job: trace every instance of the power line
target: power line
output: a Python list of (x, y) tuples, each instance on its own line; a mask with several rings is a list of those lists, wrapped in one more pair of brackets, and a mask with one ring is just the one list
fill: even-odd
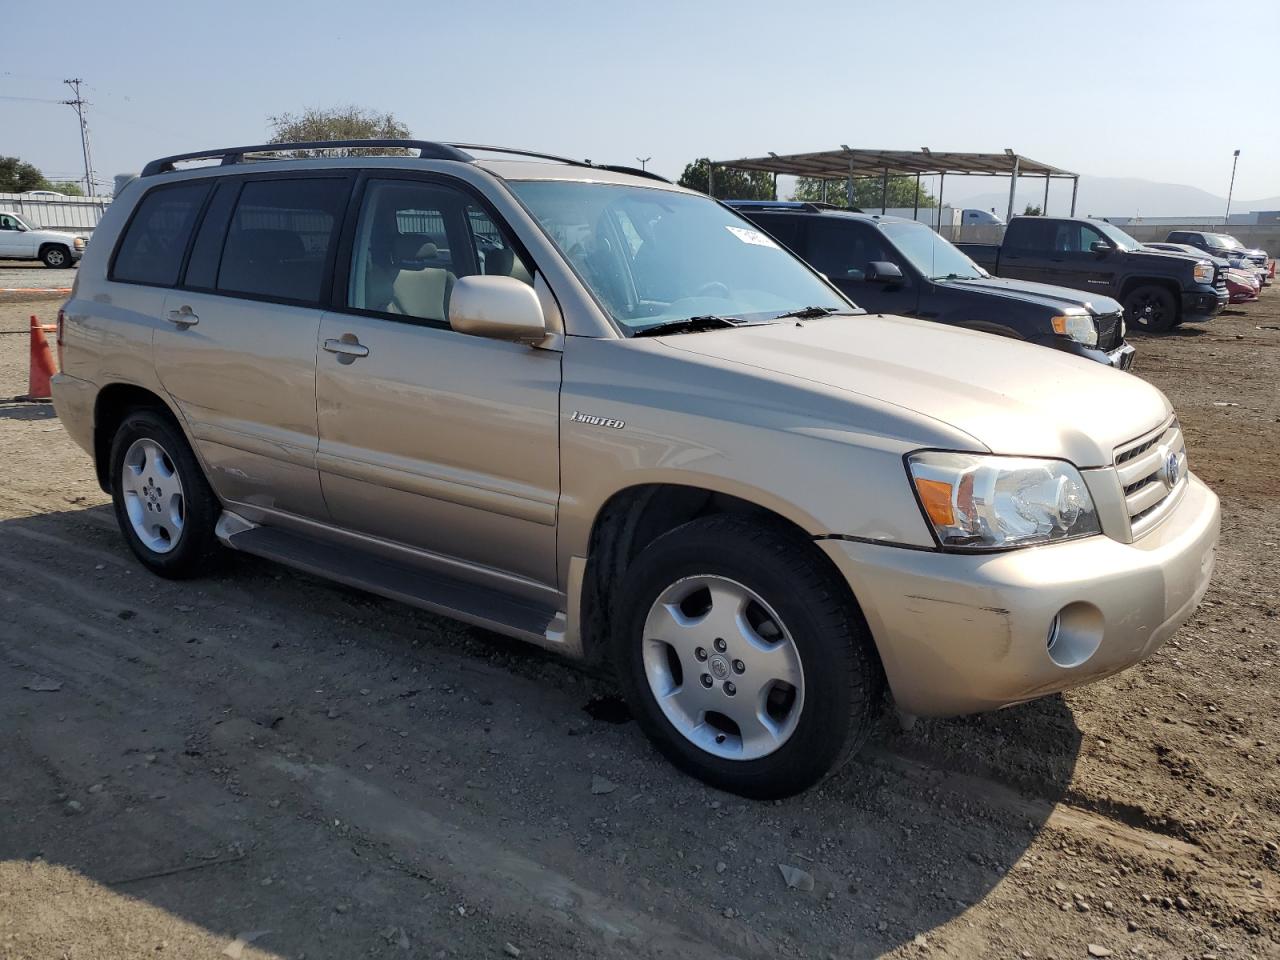
[(89, 104), (82, 98), (80, 87), (84, 81), (80, 78), (75, 78), (62, 81), (74, 92), (74, 99), (66, 100), (59, 102), (73, 107), (76, 111), (78, 117), (80, 129), (84, 162), (86, 193), (88, 197), (95, 197), (95, 179), (92, 167), (88, 128), (85, 113), (85, 107)]

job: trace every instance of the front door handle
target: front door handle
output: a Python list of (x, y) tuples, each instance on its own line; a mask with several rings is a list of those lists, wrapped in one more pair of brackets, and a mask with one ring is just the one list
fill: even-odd
[(342, 338), (336, 339), (326, 339), (323, 343), (323, 350), (337, 355), (339, 362), (348, 364), (359, 358), (367, 357), (369, 353), (368, 347), (362, 344), (351, 334), (344, 334)]
[(184, 329), (188, 327), (196, 325), (199, 321), (199, 317), (194, 313), (189, 305), (184, 305), (177, 309), (168, 311), (165, 318), (170, 322)]

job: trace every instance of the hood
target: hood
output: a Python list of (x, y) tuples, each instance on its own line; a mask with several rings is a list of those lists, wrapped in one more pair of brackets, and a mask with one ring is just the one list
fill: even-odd
[(75, 239), (80, 235), (63, 230), (52, 229), (43, 227), (32, 226), (32, 232), (51, 237), (65, 238), (71, 240)]
[(943, 289), (970, 290), (989, 296), (998, 296), (1017, 301), (1037, 304), (1060, 312), (1068, 307), (1087, 308), (1097, 316), (1120, 312), (1122, 308), (1118, 302), (1103, 295), (1087, 294), (1078, 290), (1052, 285), (1007, 278), (990, 277), (978, 279), (935, 280)]
[(1186, 253), (1158, 250), (1145, 247), (1140, 247), (1125, 254), (1130, 257), (1139, 258), (1144, 265), (1153, 265), (1156, 261), (1190, 273), (1192, 263), (1199, 261), (1212, 261), (1216, 258), (1206, 253), (1198, 256)]
[(1145, 381), (1095, 362), (1045, 347), (944, 325), (894, 316), (859, 315), (796, 323), (785, 322), (658, 338), (666, 347), (848, 391), (852, 395), (897, 406), (962, 431), (993, 453), (1064, 458), (1083, 468), (1111, 465), (1115, 448), (1164, 423), (1173, 411), (1163, 394)]

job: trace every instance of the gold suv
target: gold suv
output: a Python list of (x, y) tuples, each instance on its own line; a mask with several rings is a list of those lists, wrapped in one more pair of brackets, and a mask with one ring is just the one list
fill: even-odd
[[(725, 790), (771, 798), (803, 790), (840, 764), (868, 735), (886, 685), (905, 714), (952, 714), (1003, 707), (1117, 672), (1155, 650), (1190, 615), (1209, 582), (1219, 524), (1218, 499), (1187, 469), (1182, 434), (1165, 396), (1142, 380), (1074, 356), (980, 333), (863, 311), (757, 228), (720, 203), (643, 172), (515, 151), (411, 140), (237, 147), (155, 160), (111, 205), (86, 252), (59, 327), (63, 369), (53, 384), (59, 418), (93, 460), (131, 550), (160, 576), (196, 576), (229, 546), (579, 657), (610, 661), (642, 729), (682, 768)], [(362, 147), (361, 156), (316, 157), (330, 147)]]

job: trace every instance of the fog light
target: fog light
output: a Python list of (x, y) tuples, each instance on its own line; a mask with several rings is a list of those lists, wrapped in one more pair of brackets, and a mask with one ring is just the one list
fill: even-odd
[(1091, 604), (1083, 602), (1075, 602), (1063, 607), (1050, 624), (1047, 635), (1047, 652), (1053, 662), (1063, 668), (1079, 667), (1091, 658), (1098, 649), (1103, 637), (1104, 621), (1100, 610)]

